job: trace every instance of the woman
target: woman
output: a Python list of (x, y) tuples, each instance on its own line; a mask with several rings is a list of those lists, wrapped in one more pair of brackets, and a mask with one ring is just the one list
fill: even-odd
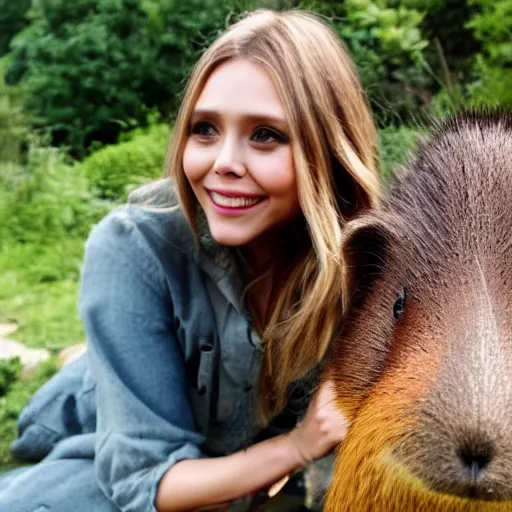
[(375, 169), (375, 131), (358, 79), (337, 37), (321, 21), (305, 13), (258, 11), (234, 25), (205, 52), (194, 69), (179, 111), (167, 164), (180, 205), (173, 205), (169, 182), (156, 185), (165, 200), (161, 205), (157, 193), (143, 206), (127, 206), (113, 212), (94, 229), (87, 244), (79, 306), (89, 341), (88, 358), (66, 368), (38, 393), (21, 418), (21, 437), (14, 446), (16, 454), (49, 456), (33, 468), (5, 478), (0, 491), (0, 510), (70, 510), (174, 511), (206, 508), (258, 491), (331, 451), (344, 436), (345, 424), (330, 400), (329, 384), (323, 384), (300, 423), (296, 424), (342, 316), (344, 271), (339, 253), (344, 222), (378, 201), (378, 181)]

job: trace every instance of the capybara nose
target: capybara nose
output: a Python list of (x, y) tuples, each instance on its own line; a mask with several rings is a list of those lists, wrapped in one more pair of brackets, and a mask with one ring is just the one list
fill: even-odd
[(492, 460), (494, 451), (492, 443), (481, 439), (479, 440), (475, 440), (465, 441), (460, 444), (457, 454), (462, 464), (463, 476), (461, 478), (471, 484), (477, 485), (482, 472), (488, 467)]

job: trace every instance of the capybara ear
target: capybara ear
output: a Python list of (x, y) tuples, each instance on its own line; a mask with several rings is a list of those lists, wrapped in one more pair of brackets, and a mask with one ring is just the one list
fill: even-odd
[(397, 235), (391, 227), (393, 219), (386, 220), (384, 212), (377, 214), (367, 214), (351, 221), (345, 226), (345, 235), (342, 246), (342, 254), (345, 272), (345, 299), (346, 311), (350, 308), (359, 307), (376, 280), (380, 276), (388, 258), (391, 239)]

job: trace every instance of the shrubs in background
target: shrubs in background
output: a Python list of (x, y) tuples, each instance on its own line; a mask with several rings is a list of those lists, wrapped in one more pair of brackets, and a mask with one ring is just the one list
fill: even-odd
[(0, 399), (6, 395), (11, 387), (13, 382), (19, 378), (22, 368), (21, 363), (19, 358), (14, 358), (6, 361), (0, 360)]
[(6, 81), (11, 84), (23, 83), (25, 91), (25, 108), (33, 117), (34, 127), (44, 127), (51, 133), (53, 142), (69, 146), (74, 156), (83, 156), (85, 147), (94, 139), (112, 143), (125, 125), (133, 127), (143, 122), (148, 112), (143, 96), (151, 77), (151, 68), (155, 60), (155, 49), (147, 46), (150, 39), (145, 15), (138, 0), (79, 0), (73, 3), (62, 0), (43, 0), (33, 4), (30, 13), (32, 22), (12, 43), (11, 63), (6, 72)]
[(119, 201), (125, 201), (128, 192), (139, 184), (161, 176), (163, 172), (163, 166), (167, 149), (170, 132), (169, 125), (159, 124), (146, 129), (139, 129), (132, 133), (127, 141), (115, 145), (107, 146), (95, 152), (83, 161), (80, 167), (89, 183), (90, 189), (95, 196), (104, 199)]
[(92, 141), (114, 143), (120, 133), (147, 124), (148, 114), (156, 110), (165, 119), (175, 110), (179, 93), (200, 49), (225, 26), (229, 13), (240, 11), (232, 2), (221, 2), (214, 0), (189, 0), (185, 2), (165, 0), (41, 0), (33, 3), (30, 12), (30, 25), (12, 40), (11, 63), (6, 73), (6, 81), (11, 84), (22, 83), (26, 92), (25, 108), (33, 117), (34, 126), (46, 128), (51, 134), (53, 143), (67, 146), (74, 156), (83, 157)]
[(6, 64), (6, 57), (0, 60), (0, 162), (20, 162), (22, 157), (22, 151), (23, 147), (26, 142), (29, 130), (26, 116), (22, 108), (20, 96), (20, 91), (15, 88), (7, 87), (4, 82), (3, 75)]
[(418, 109), (424, 106), (428, 98), (427, 92), (432, 86), (432, 78), (425, 70), (425, 59), (424, 52), (428, 44), (420, 27), (424, 16), (421, 11), (391, 0), (345, 0), (344, 2), (316, 1), (306, 1), (302, 6), (324, 15), (331, 19), (334, 27), (344, 40), (358, 68), (363, 86), (369, 97), (377, 121), (380, 126), (385, 126), (391, 123), (415, 122)]
[[(184, 2), (169, 0), (79, 0), (71, 3), (64, 0), (42, 0), (33, 3), (26, 16), (26, 0), (15, 8), (5, 0), (0, 0), (0, 30), (4, 19), (12, 19), (13, 27), (28, 25), (10, 41), (12, 52), (6, 76), (8, 83), (23, 85), (25, 111), (30, 114), (32, 126), (50, 131), (54, 144), (66, 146), (72, 156), (83, 158), (95, 141), (110, 145), (118, 140), (119, 134), (147, 124), (150, 117), (169, 118), (175, 111), (183, 85), (197, 56), (216, 35), (245, 11), (257, 7), (285, 8), (301, 7), (326, 16), (344, 39), (359, 69), (363, 84), (369, 95), (379, 125), (413, 123), (422, 118), (433, 97), (439, 93), (444, 97), (437, 107), (457, 94), (478, 104), (488, 103), (505, 106), (512, 104), (510, 29), (511, 23), (510, 0), (263, 0), (191, 0)], [(12, 38), (14, 27), (5, 37)]]
[(0, 0), (0, 57), (8, 53), (10, 43), (13, 37), (23, 29), (29, 22), (26, 16), (26, 14), (31, 4), (31, 0)]
[(50, 245), (58, 240), (77, 237), (83, 238), (87, 233), (92, 223), (105, 214), (109, 206), (93, 200), (84, 176), (78, 165), (71, 165), (60, 150), (35, 144), (29, 147), (24, 165), (12, 163), (0, 163), (0, 248), (14, 243)]
[(478, 12), (469, 22), (467, 26), (474, 30), (475, 37), (481, 44), (481, 50), (477, 57), (474, 72), (478, 78), (469, 88), (472, 102), (476, 105), (481, 106), (486, 105), (501, 106), (509, 109), (512, 108), (512, 0), (470, 0), (471, 4), (478, 8)]
[(379, 148), (382, 176), (385, 181), (389, 180), (397, 166), (406, 163), (410, 154), (414, 149), (423, 131), (420, 127), (413, 128), (405, 126), (390, 126), (379, 131)]

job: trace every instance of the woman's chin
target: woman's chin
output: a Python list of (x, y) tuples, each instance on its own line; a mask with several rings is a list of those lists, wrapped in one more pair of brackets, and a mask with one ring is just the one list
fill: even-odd
[(258, 233), (254, 233), (248, 230), (243, 226), (235, 226), (231, 225), (225, 226), (220, 223), (211, 223), (209, 226), (210, 233), (214, 241), (221, 246), (232, 247), (240, 247), (248, 245), (258, 236)]

